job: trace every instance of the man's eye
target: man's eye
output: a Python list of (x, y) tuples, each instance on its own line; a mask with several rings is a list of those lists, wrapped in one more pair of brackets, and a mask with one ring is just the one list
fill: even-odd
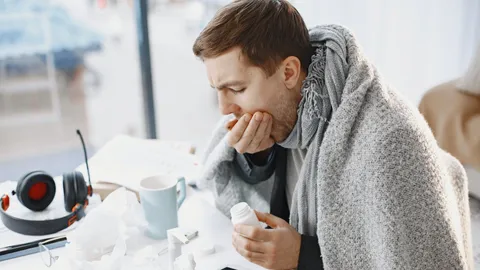
[(243, 89), (230, 89), (234, 94), (238, 94), (243, 92), (247, 89), (245, 88), (241, 88)]

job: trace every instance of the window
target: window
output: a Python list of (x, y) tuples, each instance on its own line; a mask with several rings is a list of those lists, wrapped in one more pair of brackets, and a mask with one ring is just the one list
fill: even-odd
[(62, 1), (30, 0), (26, 1), (0, 0), (0, 181), (17, 180), (28, 171), (42, 169), (55, 176), (72, 170), (83, 162), (83, 152), (75, 129), (80, 129), (85, 139), (90, 157), (99, 148), (116, 135), (123, 134), (139, 137), (146, 137), (143, 111), (142, 86), (135, 12), (131, 1)]

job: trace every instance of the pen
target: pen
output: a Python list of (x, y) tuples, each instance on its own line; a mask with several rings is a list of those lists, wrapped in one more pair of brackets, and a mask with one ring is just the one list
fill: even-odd
[(2, 261), (15, 258), (32, 254), (40, 252), (39, 244), (43, 242), (49, 242), (44, 245), (49, 249), (53, 249), (65, 246), (67, 240), (66, 236), (57, 236), (53, 237), (41, 239), (30, 242), (14, 245), (6, 247), (0, 248), (0, 261)]

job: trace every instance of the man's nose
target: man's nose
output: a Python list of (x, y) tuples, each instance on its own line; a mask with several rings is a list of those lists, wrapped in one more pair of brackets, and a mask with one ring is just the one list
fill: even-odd
[(239, 107), (232, 102), (227, 99), (223, 93), (219, 93), (218, 95), (219, 105), (220, 112), (224, 115), (228, 115), (237, 112)]

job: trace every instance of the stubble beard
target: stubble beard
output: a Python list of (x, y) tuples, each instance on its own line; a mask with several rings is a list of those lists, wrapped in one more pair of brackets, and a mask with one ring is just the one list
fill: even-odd
[(275, 142), (278, 143), (284, 141), (289, 135), (292, 131), (296, 123), (297, 119), (297, 112), (298, 102), (296, 98), (289, 96), (280, 97), (277, 101), (277, 106), (274, 113), (272, 114), (273, 120), (272, 131), (271, 135)]

